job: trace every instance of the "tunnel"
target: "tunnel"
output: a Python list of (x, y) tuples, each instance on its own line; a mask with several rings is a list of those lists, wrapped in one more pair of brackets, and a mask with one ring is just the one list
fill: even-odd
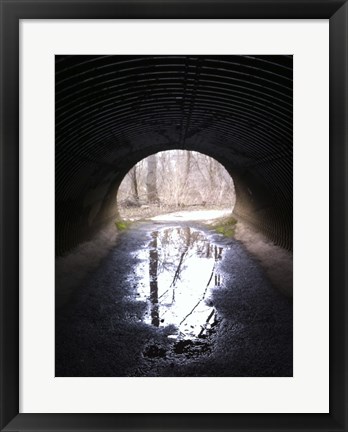
[(197, 151), (212, 157), (222, 164), (233, 178), (236, 194), (234, 216), (264, 234), (278, 246), (292, 251), (293, 137), (293, 57), (285, 55), (233, 55), (227, 56), (205, 55), (113, 55), (109, 56), (57, 55), (55, 59), (56, 74), (55, 161), (55, 188), (56, 256), (62, 256), (80, 244), (92, 238), (105, 227), (113, 223), (117, 214), (116, 193), (125, 175), (137, 162), (150, 155), (164, 150), (179, 149)]

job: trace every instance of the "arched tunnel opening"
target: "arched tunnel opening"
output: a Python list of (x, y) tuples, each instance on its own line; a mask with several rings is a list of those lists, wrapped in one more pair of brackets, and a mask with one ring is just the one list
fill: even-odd
[[(292, 376), (292, 293), (293, 111), (293, 58), (287, 55), (209, 55), (114, 55), (108, 56), (58, 55), (55, 61), (56, 144), (55, 161), (56, 327), (56, 376)], [(174, 196), (173, 182), (157, 184), (161, 192), (146, 190), (146, 201), (142, 202), (141, 191), (132, 190), (129, 198), (122, 182), (129, 181), (140, 162), (158, 155), (158, 161), (171, 151), (211, 158), (226, 170), (235, 190), (222, 192), (228, 197), (224, 205), (232, 210), (233, 227), (228, 231), (231, 217), (214, 224), (188, 224), (183, 221), (142, 221), (123, 225), (116, 222), (125, 219), (121, 203), (129, 203), (128, 207), (140, 207), (146, 217), (151, 193), (156, 195), (152, 204), (164, 203), (165, 188), (175, 205), (183, 207), (188, 204), (183, 197)], [(186, 157), (183, 171), (196, 179), (189, 205), (206, 206), (205, 195), (213, 180), (204, 183)], [(171, 305), (181, 303), (182, 314), (174, 320)], [(164, 180), (169, 174), (170, 167), (163, 164), (158, 171)], [(192, 269), (190, 279), (183, 277), (190, 260)], [(146, 161), (147, 173), (140, 174), (149, 181), (149, 167)], [(193, 286), (199, 286), (192, 298)]]
[(212, 219), (232, 214), (235, 202), (235, 193), (233, 179), (223, 166), (214, 159), (202, 153), (184, 150), (167, 150), (152, 155), (140, 161), (130, 169), (122, 181), (117, 192), (117, 204), (118, 216), (125, 221), (132, 221), (149, 217), (158, 217), (167, 213), (171, 214), (172, 218), (197, 220)]

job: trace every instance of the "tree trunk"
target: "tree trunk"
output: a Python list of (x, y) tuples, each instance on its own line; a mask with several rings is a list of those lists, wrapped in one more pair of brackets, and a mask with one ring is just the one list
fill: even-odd
[(138, 184), (137, 177), (136, 166), (134, 166), (129, 172), (129, 174), (131, 182), (131, 190), (132, 200), (134, 200), (134, 202), (138, 204), (139, 202), (139, 197)]
[(157, 164), (156, 155), (152, 155), (147, 158), (147, 174), (146, 181), (147, 195), (147, 199), (149, 203), (156, 203), (159, 201), (157, 189)]
[(189, 191), (188, 182), (190, 172), (191, 162), (191, 152), (187, 151), (183, 151), (181, 155), (185, 157), (185, 163), (184, 165), (180, 167), (180, 180), (181, 184), (179, 196), (179, 203), (182, 205), (186, 204), (190, 204), (192, 203), (188, 202), (189, 198), (188, 195)]

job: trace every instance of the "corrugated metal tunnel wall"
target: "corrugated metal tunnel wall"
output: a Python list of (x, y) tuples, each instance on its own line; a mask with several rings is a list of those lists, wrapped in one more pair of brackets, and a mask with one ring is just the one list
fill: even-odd
[(292, 249), (293, 113), (292, 56), (56, 56), (56, 254), (61, 255), (80, 243), (89, 239), (103, 227), (115, 219), (117, 189), (128, 170), (141, 159), (155, 152), (173, 149), (195, 150), (213, 157), (224, 165), (234, 179), (237, 200), (234, 212), (237, 217), (250, 223), (282, 247)]

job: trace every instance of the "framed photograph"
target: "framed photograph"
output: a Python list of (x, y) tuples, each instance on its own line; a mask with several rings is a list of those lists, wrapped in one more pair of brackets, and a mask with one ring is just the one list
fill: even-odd
[(347, 1), (294, 2), (272, 1), (183, 2), (61, 1), (1, 1), (1, 18), (1, 430), (112, 430), (116, 431), (261, 430), (347, 430), (346, 243), (347, 47)]

